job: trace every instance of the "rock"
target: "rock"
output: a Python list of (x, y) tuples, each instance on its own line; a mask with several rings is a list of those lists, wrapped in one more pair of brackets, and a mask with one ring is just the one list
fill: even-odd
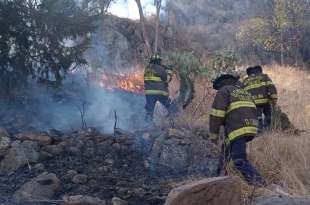
[(171, 137), (179, 138), (184, 139), (182, 138), (186, 137), (186, 132), (185, 134), (183, 130), (181, 130), (170, 128), (168, 132), (168, 136)]
[(39, 163), (35, 165), (34, 164), (33, 169), (39, 172), (41, 172), (45, 171), (45, 166), (43, 165), (45, 164)]
[(254, 203), (251, 204), (253, 205), (294, 205), (309, 205), (310, 203), (310, 198), (294, 198), (287, 196), (280, 195), (278, 196), (260, 197), (255, 199)]
[(38, 160), (42, 161), (46, 161), (45, 160), (53, 158), (53, 155), (51, 153), (41, 150), (40, 153), (40, 159)]
[(15, 141), (11, 144), (11, 148), (8, 151), (3, 160), (1, 161), (0, 166), (0, 172), (10, 172), (14, 171), (23, 166), (29, 163), (32, 163), (37, 162), (40, 157), (38, 143), (33, 141), (25, 141), (21, 142), (19, 141)]
[(68, 180), (72, 180), (74, 177), (75, 176), (79, 173), (78, 172), (74, 170), (68, 170), (65, 175), (64, 178)]
[(114, 160), (113, 159), (109, 159), (109, 158), (105, 160), (105, 164), (106, 163), (112, 166), (114, 164)]
[(102, 166), (98, 168), (98, 171), (101, 172), (110, 172), (112, 168), (111, 166)]
[(145, 169), (149, 169), (150, 168), (150, 164), (146, 159), (144, 162), (144, 167)]
[(78, 134), (80, 138), (92, 138), (98, 134), (97, 130), (94, 128), (88, 128), (86, 129), (82, 129), (78, 131)]
[(26, 183), (14, 193), (13, 198), (15, 201), (20, 202), (31, 200), (48, 200), (53, 198), (55, 194), (59, 191), (60, 187), (60, 182), (56, 175), (52, 173), (44, 173)]
[(4, 128), (0, 128), (0, 157), (5, 155), (7, 150), (8, 150), (9, 147), (11, 142), (9, 134)]
[(151, 170), (153, 172), (160, 175), (174, 175), (181, 174), (186, 172), (189, 165), (190, 158), (189, 153), (188, 146), (178, 145), (179, 140), (175, 138), (166, 138), (164, 135), (156, 139), (153, 145), (149, 159)]
[(64, 147), (60, 144), (58, 145), (50, 145), (44, 146), (43, 150), (53, 155), (59, 155), (63, 153), (64, 151)]
[(112, 201), (112, 205), (128, 205), (128, 202), (117, 197), (113, 197), (111, 203)]
[(151, 137), (150, 133), (146, 132), (147, 133), (143, 133), (142, 138), (147, 141), (151, 141)]
[(81, 152), (79, 148), (74, 146), (69, 146), (66, 151), (73, 154), (79, 154)]
[(32, 140), (39, 142), (38, 143), (43, 146), (45, 145), (49, 145), (52, 144), (52, 138), (46, 135), (40, 135), (42, 136), (38, 136)]
[(219, 177), (217, 178), (209, 178), (183, 185), (172, 190), (169, 194), (165, 203), (165, 205), (207, 205), (205, 204), (212, 205), (238, 205), (242, 204), (241, 195), (241, 187), (240, 182), (237, 178), (223, 177)]
[(96, 197), (86, 196), (81, 195), (78, 195), (74, 196), (67, 196), (63, 197), (64, 202), (59, 205), (106, 205), (106, 201), (100, 199)]
[(44, 146), (44, 145), (48, 145), (52, 144), (52, 138), (47, 135), (46, 135), (39, 133), (33, 132), (31, 133), (26, 133), (26, 134), (24, 133), (16, 136), (17, 139), (18, 137), (18, 139), (23, 141), (26, 140), (35, 141), (39, 143), (39, 145)]
[(204, 173), (207, 176), (215, 176), (216, 171), (218, 167), (219, 159), (219, 152), (218, 148), (215, 144), (210, 142), (210, 141), (205, 139), (202, 137), (196, 137), (192, 139), (191, 140), (191, 144), (189, 145), (190, 153), (190, 161), (189, 165), (188, 170), (187, 169), (188, 174)]
[(5, 128), (0, 128), (0, 138), (3, 137), (10, 137), (9, 133), (8, 132)]
[(78, 174), (74, 176), (72, 180), (73, 183), (78, 184), (83, 184), (87, 183), (88, 179), (88, 176), (84, 174)]
[(216, 172), (218, 164), (218, 150), (216, 146), (207, 140), (202, 137), (188, 135), (187, 137), (175, 136), (178, 132), (174, 130), (173, 135), (169, 136), (163, 135), (157, 138), (154, 142), (151, 151), (149, 155), (148, 160), (150, 164), (150, 169), (154, 174), (164, 176), (178, 175), (197, 173), (203, 173), (207, 176), (213, 176)]
[(64, 135), (61, 131), (54, 129), (49, 129), (47, 132), (48, 136), (49, 136), (51, 137), (53, 141), (60, 141), (62, 140), (62, 136)]

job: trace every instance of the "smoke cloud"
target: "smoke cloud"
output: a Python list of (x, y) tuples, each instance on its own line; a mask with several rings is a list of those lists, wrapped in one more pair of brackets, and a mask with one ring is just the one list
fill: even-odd
[[(116, 31), (109, 31), (101, 26), (95, 34), (92, 34), (92, 40), (90, 48), (85, 52), (85, 56), (88, 62), (88, 67), (80, 68), (69, 74), (64, 81), (61, 89), (54, 90), (33, 82), (26, 88), (20, 91), (19, 100), (13, 103), (1, 102), (0, 115), (0, 125), (15, 131), (31, 130), (32, 129), (41, 130), (56, 129), (64, 131), (69, 131), (81, 128), (82, 124), (81, 117), (81, 111), (84, 115), (85, 121), (88, 127), (94, 127), (105, 132), (112, 132), (114, 127), (116, 112), (118, 121), (117, 127), (131, 131), (145, 126), (144, 120), (145, 114), (144, 108), (145, 102), (144, 96), (119, 90), (110, 91), (103, 88), (92, 82), (87, 73), (91, 72), (96, 73), (103, 71), (110, 73), (126, 72), (132, 69), (133, 66), (131, 62), (133, 58), (132, 53), (127, 39)], [(94, 76), (97, 78), (101, 76)]]

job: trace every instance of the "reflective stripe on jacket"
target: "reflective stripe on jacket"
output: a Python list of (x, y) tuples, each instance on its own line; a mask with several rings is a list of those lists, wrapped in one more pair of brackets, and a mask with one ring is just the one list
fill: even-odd
[(244, 89), (251, 93), (252, 96), (256, 105), (260, 105), (269, 103), (275, 99), (277, 99), (277, 91), (275, 86), (272, 81), (267, 74), (253, 74), (246, 78), (243, 83), (244, 85)]
[(168, 96), (168, 84), (167, 80), (168, 78), (168, 74), (163, 66), (156, 64), (151, 64), (145, 69), (144, 78), (144, 90), (146, 95), (161, 95)]
[(257, 117), (256, 106), (253, 101), (250, 93), (243, 89), (239, 83), (235, 85), (229, 85), (225, 86), (218, 91), (215, 98), (213, 103), (212, 108), (210, 115), (210, 133), (218, 134), (221, 126), (224, 125), (225, 127), (225, 132), (230, 142), (231, 142), (241, 137), (251, 136), (252, 137), (257, 134), (257, 128), (258, 124)]

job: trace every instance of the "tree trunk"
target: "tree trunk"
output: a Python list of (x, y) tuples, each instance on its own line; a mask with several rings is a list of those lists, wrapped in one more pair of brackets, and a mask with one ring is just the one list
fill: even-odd
[(160, 16), (159, 18), (161, 6), (161, 0), (155, 0), (156, 12), (156, 24), (155, 39), (154, 52), (157, 53), (158, 51), (158, 46), (159, 30), (159, 22)]
[(141, 2), (140, 0), (135, 0), (138, 7), (140, 19), (140, 21), (142, 32), (143, 37), (147, 51), (148, 55), (152, 54), (151, 53), (151, 48), (149, 43), (149, 39), (146, 31), (145, 24), (145, 18), (144, 16), (142, 7)]
[(281, 35), (280, 39), (281, 37), (281, 67), (284, 63), (284, 47), (283, 43), (284, 45), (283, 40), (283, 31), (282, 28), (280, 33)]

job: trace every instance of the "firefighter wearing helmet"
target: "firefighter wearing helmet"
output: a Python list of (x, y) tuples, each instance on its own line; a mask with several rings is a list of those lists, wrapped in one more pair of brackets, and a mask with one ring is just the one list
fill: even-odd
[(212, 107), (209, 124), (211, 140), (217, 142), (219, 135), (221, 126), (224, 126), (225, 133), (225, 142), (218, 172), (219, 175), (226, 164), (231, 158), (236, 169), (242, 174), (249, 184), (263, 186), (265, 182), (259, 173), (250, 163), (247, 159), (246, 148), (246, 143), (252, 140), (256, 136), (258, 123), (256, 111), (256, 107), (253, 101), (250, 93), (245, 90), (239, 80), (239, 76), (233, 73), (224, 73), (220, 73), (213, 81), (213, 87), (217, 92)]
[(267, 74), (263, 73), (262, 67), (258, 65), (258, 66), (251, 67), (247, 68), (247, 74), (248, 76), (243, 82), (245, 90), (246, 90), (252, 94), (255, 103), (257, 107), (258, 112), (259, 124), (259, 128), (261, 129), (270, 127), (272, 115), (272, 106), (276, 106), (277, 102), (277, 90), (274, 84), (270, 78)]
[(145, 68), (144, 79), (144, 90), (146, 98), (146, 104), (145, 106), (147, 114), (147, 120), (152, 120), (153, 118), (154, 109), (157, 101), (158, 102), (159, 102), (166, 107), (168, 111), (171, 105), (169, 98), (168, 87), (168, 83), (170, 82), (172, 74), (172, 73), (173, 72), (163, 65), (162, 64), (162, 60), (159, 54), (158, 53), (153, 55), (152, 55), (149, 60), (148, 66)]

